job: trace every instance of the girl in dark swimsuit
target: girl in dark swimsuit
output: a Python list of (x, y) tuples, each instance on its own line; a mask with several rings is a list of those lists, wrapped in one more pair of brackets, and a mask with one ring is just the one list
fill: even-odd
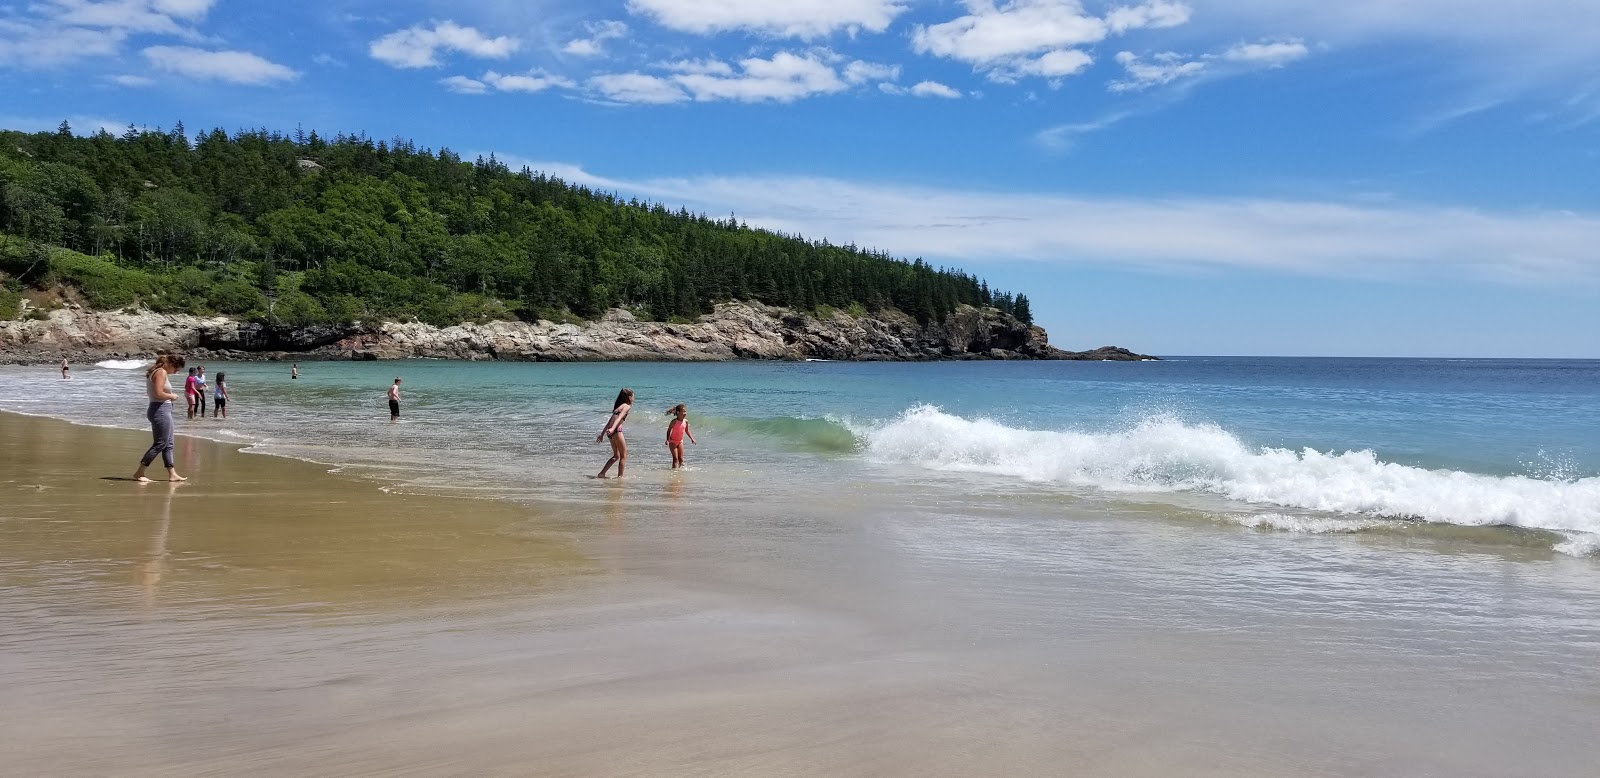
[(624, 477), (627, 451), (622, 427), (631, 409), (634, 397), (633, 390), (624, 387), (619, 393), (614, 403), (613, 411), (605, 427), (595, 440), (599, 442), (604, 439), (609, 439), (612, 449), (612, 455), (596, 477), (604, 479), (614, 463), (617, 467), (617, 478)]

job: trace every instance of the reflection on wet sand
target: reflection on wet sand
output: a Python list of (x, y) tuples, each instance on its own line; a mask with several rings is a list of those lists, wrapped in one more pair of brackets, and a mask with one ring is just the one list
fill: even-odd
[(146, 559), (140, 567), (140, 576), (146, 609), (155, 607), (160, 583), (166, 572), (169, 552), (168, 547), (168, 538), (171, 528), (171, 509), (174, 495), (181, 483), (168, 483), (153, 488), (159, 492), (157, 516), (151, 538), (150, 548)]

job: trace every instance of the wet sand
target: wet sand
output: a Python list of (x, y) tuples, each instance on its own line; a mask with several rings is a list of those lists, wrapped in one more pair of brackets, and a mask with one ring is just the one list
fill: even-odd
[[(946, 566), (938, 557), (966, 548), (1005, 549), (1004, 525), (981, 520), (946, 528), (887, 511), (870, 524), (752, 500), (717, 516), (673, 512), (680, 481), (638, 485), (599, 484), (594, 504), (565, 516), (500, 502), (382, 493), (376, 483), (197, 439), (179, 438), (183, 484), (125, 482), (147, 436), (0, 413), (0, 763), (9, 774), (975, 775), (1582, 775), (1592, 764), (1596, 674), (1581, 652), (1541, 655), (1491, 644), (1503, 624), (1460, 620), (1448, 642), (1405, 631), (1405, 607), (1476, 608), (1475, 602), (1399, 605), (1393, 628), (1362, 613), (1361, 592), (1386, 586), (1362, 572), (1363, 552), (1339, 551), (1351, 566), (1314, 580), (1287, 560), (1279, 581), (1248, 580), (1199, 600), (1184, 576), (1216, 573), (1191, 530), (1063, 522), (1059, 547), (1079, 556), (1060, 570), (1008, 550), (992, 569)], [(1501, 571), (1490, 613), (1533, 613), (1544, 573), (1514, 562), (1462, 560), (1463, 582)], [(1230, 553), (1281, 539), (1222, 534)], [(1393, 565), (1392, 551), (1371, 551), (1372, 565)]]

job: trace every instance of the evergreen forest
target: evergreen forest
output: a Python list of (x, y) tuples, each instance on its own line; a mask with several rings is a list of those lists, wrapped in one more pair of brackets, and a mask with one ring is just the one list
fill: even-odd
[(435, 152), (401, 139), (375, 141), (365, 135), (213, 130), (190, 138), (181, 123), (169, 131), (138, 129), (80, 137), (64, 122), (56, 132), (0, 131), (0, 317), (14, 316), (18, 297), (28, 290), (68, 289), (93, 308), (231, 315), (292, 325), (414, 319), (438, 325), (499, 319), (578, 321), (619, 306), (656, 320), (690, 320), (723, 301), (746, 300), (804, 310), (839, 309), (861, 314), (894, 308), (925, 322), (939, 319), (961, 304), (992, 306), (1031, 323), (1027, 297), (1000, 292), (968, 273), (892, 257), (880, 251), (752, 228), (731, 217), (717, 218), (595, 190), (524, 168), (514, 171), (493, 157), (467, 161), (445, 148)]

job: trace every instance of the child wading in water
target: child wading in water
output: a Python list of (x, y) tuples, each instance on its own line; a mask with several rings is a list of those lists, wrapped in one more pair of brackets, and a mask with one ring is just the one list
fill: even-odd
[(226, 372), (219, 372), (216, 377), (215, 386), (213, 418), (216, 418), (219, 414), (223, 419), (227, 419), (227, 412), (226, 408), (229, 398), (229, 394), (226, 385)]
[(684, 455), (683, 440), (686, 435), (691, 443), (698, 444), (690, 431), (685, 404), (679, 404), (668, 411), (674, 418), (669, 423), (667, 430), (666, 444), (672, 457), (672, 469), (677, 469), (684, 466)]
[(612, 413), (602, 431), (596, 438), (596, 443), (608, 438), (612, 449), (612, 454), (596, 477), (604, 479), (614, 463), (617, 467), (617, 478), (623, 477), (625, 472), (627, 449), (622, 427), (628, 416), (634, 397), (633, 390), (624, 387), (616, 397)]

